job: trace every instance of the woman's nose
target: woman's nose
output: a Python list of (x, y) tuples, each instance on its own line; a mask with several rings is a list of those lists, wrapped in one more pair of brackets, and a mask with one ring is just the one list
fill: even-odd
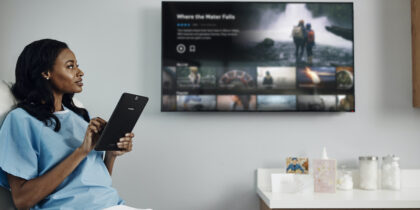
[(79, 72), (78, 75), (80, 76), (84, 76), (84, 72), (79, 68)]

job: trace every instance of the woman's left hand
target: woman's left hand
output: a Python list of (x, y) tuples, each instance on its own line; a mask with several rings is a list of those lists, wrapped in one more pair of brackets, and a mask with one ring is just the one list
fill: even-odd
[(134, 133), (126, 133), (124, 137), (120, 138), (118, 143), (117, 144), (118, 148), (122, 149), (121, 150), (113, 151), (107, 151), (108, 155), (110, 155), (114, 157), (123, 155), (124, 154), (128, 152), (132, 151), (132, 149), (133, 145), (132, 140), (134, 137)]

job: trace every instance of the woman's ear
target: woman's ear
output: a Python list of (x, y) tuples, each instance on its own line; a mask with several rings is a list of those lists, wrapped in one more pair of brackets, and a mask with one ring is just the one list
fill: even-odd
[(47, 72), (43, 72), (41, 73), (43, 77), (47, 80), (51, 79), (50, 78), (50, 73), (48, 70)]

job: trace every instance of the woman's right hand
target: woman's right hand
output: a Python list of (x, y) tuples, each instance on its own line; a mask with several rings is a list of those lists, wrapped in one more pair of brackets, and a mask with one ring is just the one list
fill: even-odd
[(100, 135), (103, 129), (107, 123), (106, 121), (99, 117), (98, 117), (91, 119), (87, 128), (83, 143), (81, 143), (83, 144), (79, 147), (83, 153), (87, 155), (90, 151), (94, 149), (96, 145)]

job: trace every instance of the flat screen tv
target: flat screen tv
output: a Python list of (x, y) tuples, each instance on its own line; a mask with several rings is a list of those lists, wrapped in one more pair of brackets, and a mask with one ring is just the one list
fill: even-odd
[(238, 111), (255, 112), (265, 111), (286, 112), (355, 112), (355, 91), (353, 24), (353, 3), (335, 3), (257, 2), (172, 2), (162, 2), (162, 111), (225, 111), (234, 112)]

